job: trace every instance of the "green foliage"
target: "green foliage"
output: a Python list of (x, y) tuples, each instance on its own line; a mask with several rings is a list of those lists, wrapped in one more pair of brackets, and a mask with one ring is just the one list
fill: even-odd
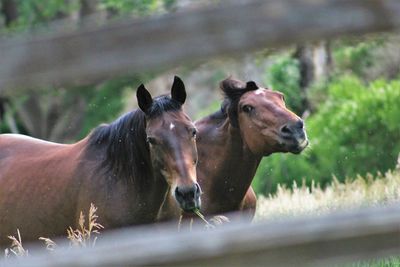
[(303, 111), (303, 98), (301, 91), (299, 84), (300, 84), (300, 79), (299, 64), (298, 60), (288, 56), (280, 57), (269, 68), (266, 75), (264, 83), (271, 85), (273, 89), (280, 91), (285, 94), (286, 102), (287, 106), (291, 109), (298, 113)]
[[(51, 91), (42, 93), (37, 95), (42, 101), (58, 99), (63, 100), (58, 104), (58, 108), (66, 112), (70, 109), (74, 108), (74, 101), (83, 97), (86, 108), (83, 115), (83, 127), (80, 131), (79, 136), (68, 136), (72, 139), (85, 136), (92, 128), (102, 122), (108, 122), (116, 118), (123, 108), (125, 94), (129, 88), (145, 81), (139, 80), (137, 76), (129, 76), (131, 77), (119, 78), (107, 81), (99, 85), (84, 86), (59, 90), (55, 88)], [(70, 16), (75, 12), (79, 12), (81, 8), (81, 0), (75, 0), (68, 1), (62, 0), (15, 0), (18, 15), (8, 28), (2, 30), (6, 32), (16, 32), (28, 30), (39, 25), (43, 26), (52, 21)], [(123, 14), (121, 15), (132, 14), (139, 16), (148, 15), (162, 8), (166, 9), (170, 8), (174, 5), (175, 0), (111, 0), (99, 0), (97, 9), (108, 9), (112, 15)], [(19, 131), (25, 132), (24, 125), (20, 121), (14, 110), (7, 110), (6, 112), (14, 117), (18, 126)], [(3, 121), (0, 124), (1, 133), (10, 131), (8, 124)], [(12, 103), (11, 107), (17, 107), (22, 96), (11, 98)], [(51, 98), (51, 94), (62, 97)], [(51, 118), (56, 120), (61, 118), (57, 117)]]
[(359, 174), (382, 172), (388, 169), (393, 168), (400, 150), (400, 81), (387, 82), (382, 80), (375, 81), (366, 86), (357, 78), (350, 76), (346, 76), (328, 85), (328, 92), (329, 97), (316, 113), (307, 119), (306, 125), (312, 147), (308, 149), (302, 155), (298, 156), (286, 154), (275, 154), (263, 160), (256, 177), (255, 185), (257, 192), (267, 192), (275, 189), (276, 183), (290, 184), (294, 180), (300, 183), (304, 179), (309, 183), (312, 179), (323, 184), (331, 181), (332, 175), (337, 176), (339, 180), (343, 180), (347, 177), (354, 177)]
[(360, 77), (364, 78), (366, 70), (372, 66), (376, 63), (373, 55), (374, 51), (383, 44), (383, 38), (374, 38), (372, 39), (367, 39), (357, 43), (358, 44), (341, 45), (335, 49), (333, 55), (336, 66), (336, 70), (341, 73), (347, 72)]
[(102, 0), (101, 3), (103, 8), (116, 11), (122, 14), (133, 14), (141, 16), (150, 14), (162, 8), (166, 8), (167, 9), (171, 8), (174, 4), (176, 0)]
[(41, 1), (33, 0), (18, 0), (19, 15), (19, 19), (21, 23), (28, 24), (34, 24), (39, 22), (43, 22), (53, 20), (58, 16), (66, 15), (71, 12), (76, 10), (79, 6), (77, 1), (51, 0), (45, 0)]
[(137, 77), (126, 77), (107, 81), (96, 88), (83, 88), (80, 93), (84, 94), (88, 104), (80, 137), (84, 137), (94, 127), (105, 122), (110, 122), (116, 118), (116, 117), (121, 111), (125, 103), (124, 100), (124, 96), (128, 89), (133, 91), (132, 86), (137, 85), (141, 83)]
[(62, 18), (67, 16), (73, 12), (78, 10), (80, 6), (79, 1), (52, 0), (44, 0), (40, 1), (34, 0), (16, 0), (17, 11), (18, 15), (15, 21), (14, 20), (7, 31), (18, 31), (33, 27), (37, 25), (49, 22), (57, 19)]
[(343, 266), (345, 267), (399, 267), (400, 265), (400, 258), (398, 257), (387, 257), (389, 258), (371, 260), (369, 261), (359, 262), (346, 265)]

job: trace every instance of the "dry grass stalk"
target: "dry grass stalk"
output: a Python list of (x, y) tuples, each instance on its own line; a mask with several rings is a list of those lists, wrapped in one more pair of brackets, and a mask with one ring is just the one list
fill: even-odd
[[(202, 214), (201, 213), (199, 210), (195, 210), (194, 212), (205, 224), (206, 228), (214, 228), (215, 226), (211, 224), (206, 220), (204, 215)], [(191, 220), (191, 224), (192, 226), (192, 222)]]
[(222, 225), (226, 223), (229, 223), (230, 221), (228, 217), (221, 215), (215, 215), (217, 216), (213, 216), (210, 220), (210, 221), (213, 225), (217, 227)]
[(28, 255), (28, 250), (24, 249), (22, 242), (21, 235), (19, 229), (17, 229), (17, 237), (13, 236), (8, 236), (8, 237), (12, 242), (10, 248), (7, 248), (5, 251), (5, 257), (7, 258), (11, 256), (12, 255), (19, 257), (29, 256)]
[(85, 247), (91, 247), (95, 246), (97, 238), (94, 234), (98, 235), (100, 230), (104, 228), (101, 224), (97, 222), (98, 217), (96, 214), (97, 209), (92, 203), (89, 210), (88, 219), (88, 224), (86, 228), (85, 223), (85, 217), (81, 211), (78, 225), (78, 229), (73, 230), (71, 226), (67, 230), (68, 238), (72, 246)]
[(44, 241), (46, 246), (46, 249), (50, 251), (54, 251), (57, 247), (57, 244), (52, 240), (50, 238), (40, 237), (39, 240)]
[[(230, 222), (230, 221), (227, 217), (222, 215), (218, 215), (214, 216), (208, 221), (205, 217), (200, 211), (201, 210), (194, 210), (193, 213), (197, 215), (204, 223), (206, 225), (204, 225), (206, 229), (213, 229), (226, 223)], [(180, 232), (182, 227), (183, 219), (183, 215), (181, 214), (180, 218), (179, 216), (178, 227), (178, 232)], [(194, 222), (193, 218), (190, 218), (189, 223), (189, 231), (192, 231), (193, 224)]]
[(182, 223), (183, 217), (183, 215), (181, 214), (178, 221), (178, 232), (182, 231), (181, 230)]

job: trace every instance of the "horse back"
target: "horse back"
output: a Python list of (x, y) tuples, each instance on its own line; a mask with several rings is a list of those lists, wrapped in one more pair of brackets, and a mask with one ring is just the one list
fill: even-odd
[(0, 245), (6, 244), (5, 236), (15, 234), (16, 228), (20, 229), (22, 237), (26, 240), (34, 240), (42, 234), (60, 235), (64, 233), (67, 226), (72, 225), (74, 219), (76, 203), (74, 197), (78, 194), (79, 181), (75, 175), (77, 166), (82, 154), (79, 145), (67, 145), (54, 143), (20, 135), (5, 134), (0, 136), (0, 226)]

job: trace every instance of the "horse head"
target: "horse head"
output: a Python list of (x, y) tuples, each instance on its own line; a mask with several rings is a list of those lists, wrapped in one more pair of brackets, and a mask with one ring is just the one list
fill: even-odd
[(140, 109), (146, 114), (146, 131), (147, 141), (154, 173), (159, 173), (170, 187), (170, 191), (182, 210), (189, 212), (200, 208), (201, 202), (200, 198), (201, 190), (196, 177), (197, 152), (196, 143), (196, 128), (188, 116), (183, 112), (182, 107), (186, 99), (186, 93), (184, 84), (181, 79), (175, 76), (171, 91), (171, 96), (160, 96), (153, 99), (150, 94), (143, 85), (140, 85), (137, 91), (137, 98)]
[(244, 142), (253, 154), (265, 156), (275, 152), (289, 152), (298, 154), (306, 148), (309, 143), (305, 129), (303, 120), (286, 107), (284, 96), (281, 92), (268, 89), (258, 86), (255, 82), (251, 81), (246, 83), (229, 78), (221, 82), (220, 86), (226, 97), (225, 106), (232, 126), (239, 129)]

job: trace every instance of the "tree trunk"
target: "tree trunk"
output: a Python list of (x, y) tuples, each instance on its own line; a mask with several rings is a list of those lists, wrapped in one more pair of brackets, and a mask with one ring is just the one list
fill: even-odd
[(300, 79), (299, 83), (301, 91), (302, 99), (302, 112), (312, 109), (308, 100), (307, 95), (309, 87), (313, 85), (314, 83), (322, 81), (328, 77), (331, 72), (333, 67), (333, 63), (331, 51), (330, 42), (328, 41), (320, 41), (318, 42), (298, 45), (294, 54), (293, 57), (298, 59), (299, 63), (300, 75)]
[(15, 1), (16, 0), (1, 0), (1, 11), (4, 17), (5, 26), (8, 27), (18, 18), (18, 12), (17, 5)]

